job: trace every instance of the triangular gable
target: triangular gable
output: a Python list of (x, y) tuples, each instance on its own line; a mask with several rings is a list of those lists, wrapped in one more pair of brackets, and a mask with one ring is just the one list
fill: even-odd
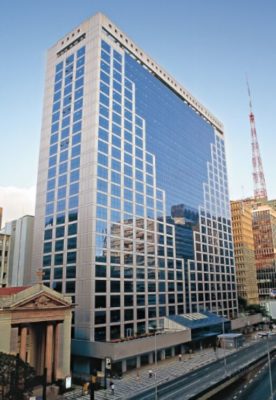
[(31, 298), (26, 299), (25, 301), (21, 301), (16, 303), (12, 303), (10, 306), (11, 311), (12, 310), (19, 309), (34, 309), (59, 308), (70, 307), (70, 304), (65, 301), (61, 301), (60, 299), (54, 298), (50, 296), (46, 293), (45, 292), (41, 292), (41, 293)]
[(34, 309), (57, 308), (62, 308), (71, 306), (70, 302), (68, 298), (64, 298), (64, 296), (57, 292), (44, 286), (40, 285), (36, 285), (28, 289), (13, 296), (12, 300), (9, 305), (9, 309)]

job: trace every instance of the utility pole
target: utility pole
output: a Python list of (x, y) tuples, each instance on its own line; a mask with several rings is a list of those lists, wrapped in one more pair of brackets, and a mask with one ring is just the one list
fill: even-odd
[(270, 352), (269, 345), (269, 334), (267, 334), (267, 351), (268, 361), (269, 377), (270, 386), (271, 400), (273, 400), (273, 388), (272, 381), (271, 364)]

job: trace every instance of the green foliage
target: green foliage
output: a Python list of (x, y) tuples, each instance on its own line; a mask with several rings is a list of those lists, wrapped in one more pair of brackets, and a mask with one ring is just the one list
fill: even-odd
[(265, 307), (258, 304), (252, 304), (247, 306), (246, 310), (249, 314), (253, 314), (260, 313), (265, 317), (269, 317), (269, 315)]
[(245, 312), (247, 308), (248, 305), (247, 300), (241, 297), (238, 297), (238, 301), (239, 309), (241, 312)]
[(24, 394), (31, 394), (34, 385), (35, 371), (29, 364), (23, 361), (17, 356), (7, 354), (0, 352), (0, 398), (4, 400), (24, 400)]
[(261, 304), (248, 304), (246, 299), (242, 298), (243, 297), (238, 297), (238, 301), (239, 307), (240, 312), (246, 312), (251, 315), (254, 314), (260, 313), (261, 314), (265, 317), (269, 317), (269, 315), (265, 307), (260, 305)]

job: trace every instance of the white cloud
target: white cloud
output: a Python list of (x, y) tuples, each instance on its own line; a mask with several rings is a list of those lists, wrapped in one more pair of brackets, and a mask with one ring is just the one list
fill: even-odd
[(0, 186), (0, 205), (3, 209), (3, 217), (2, 226), (7, 222), (21, 217), (27, 214), (34, 215), (35, 205), (35, 197), (36, 187), (34, 186), (27, 188), (10, 187), (6, 187)]

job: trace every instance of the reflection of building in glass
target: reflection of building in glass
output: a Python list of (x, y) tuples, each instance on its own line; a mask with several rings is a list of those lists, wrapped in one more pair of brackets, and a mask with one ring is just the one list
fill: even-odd
[(105, 17), (98, 14), (51, 48), (49, 52), (37, 196), (33, 269), (37, 269), (43, 261), (44, 283), (57, 290), (72, 294), (77, 305), (73, 322), (73, 346), (77, 355), (82, 345), (93, 344), (89, 349), (94, 358), (99, 358), (97, 342), (113, 341), (143, 333), (161, 324), (163, 316), (186, 313), (186, 299), (189, 312), (207, 309), (233, 315), (237, 310), (235, 278), (223, 130), (221, 123), (182, 87), (139, 49)]

